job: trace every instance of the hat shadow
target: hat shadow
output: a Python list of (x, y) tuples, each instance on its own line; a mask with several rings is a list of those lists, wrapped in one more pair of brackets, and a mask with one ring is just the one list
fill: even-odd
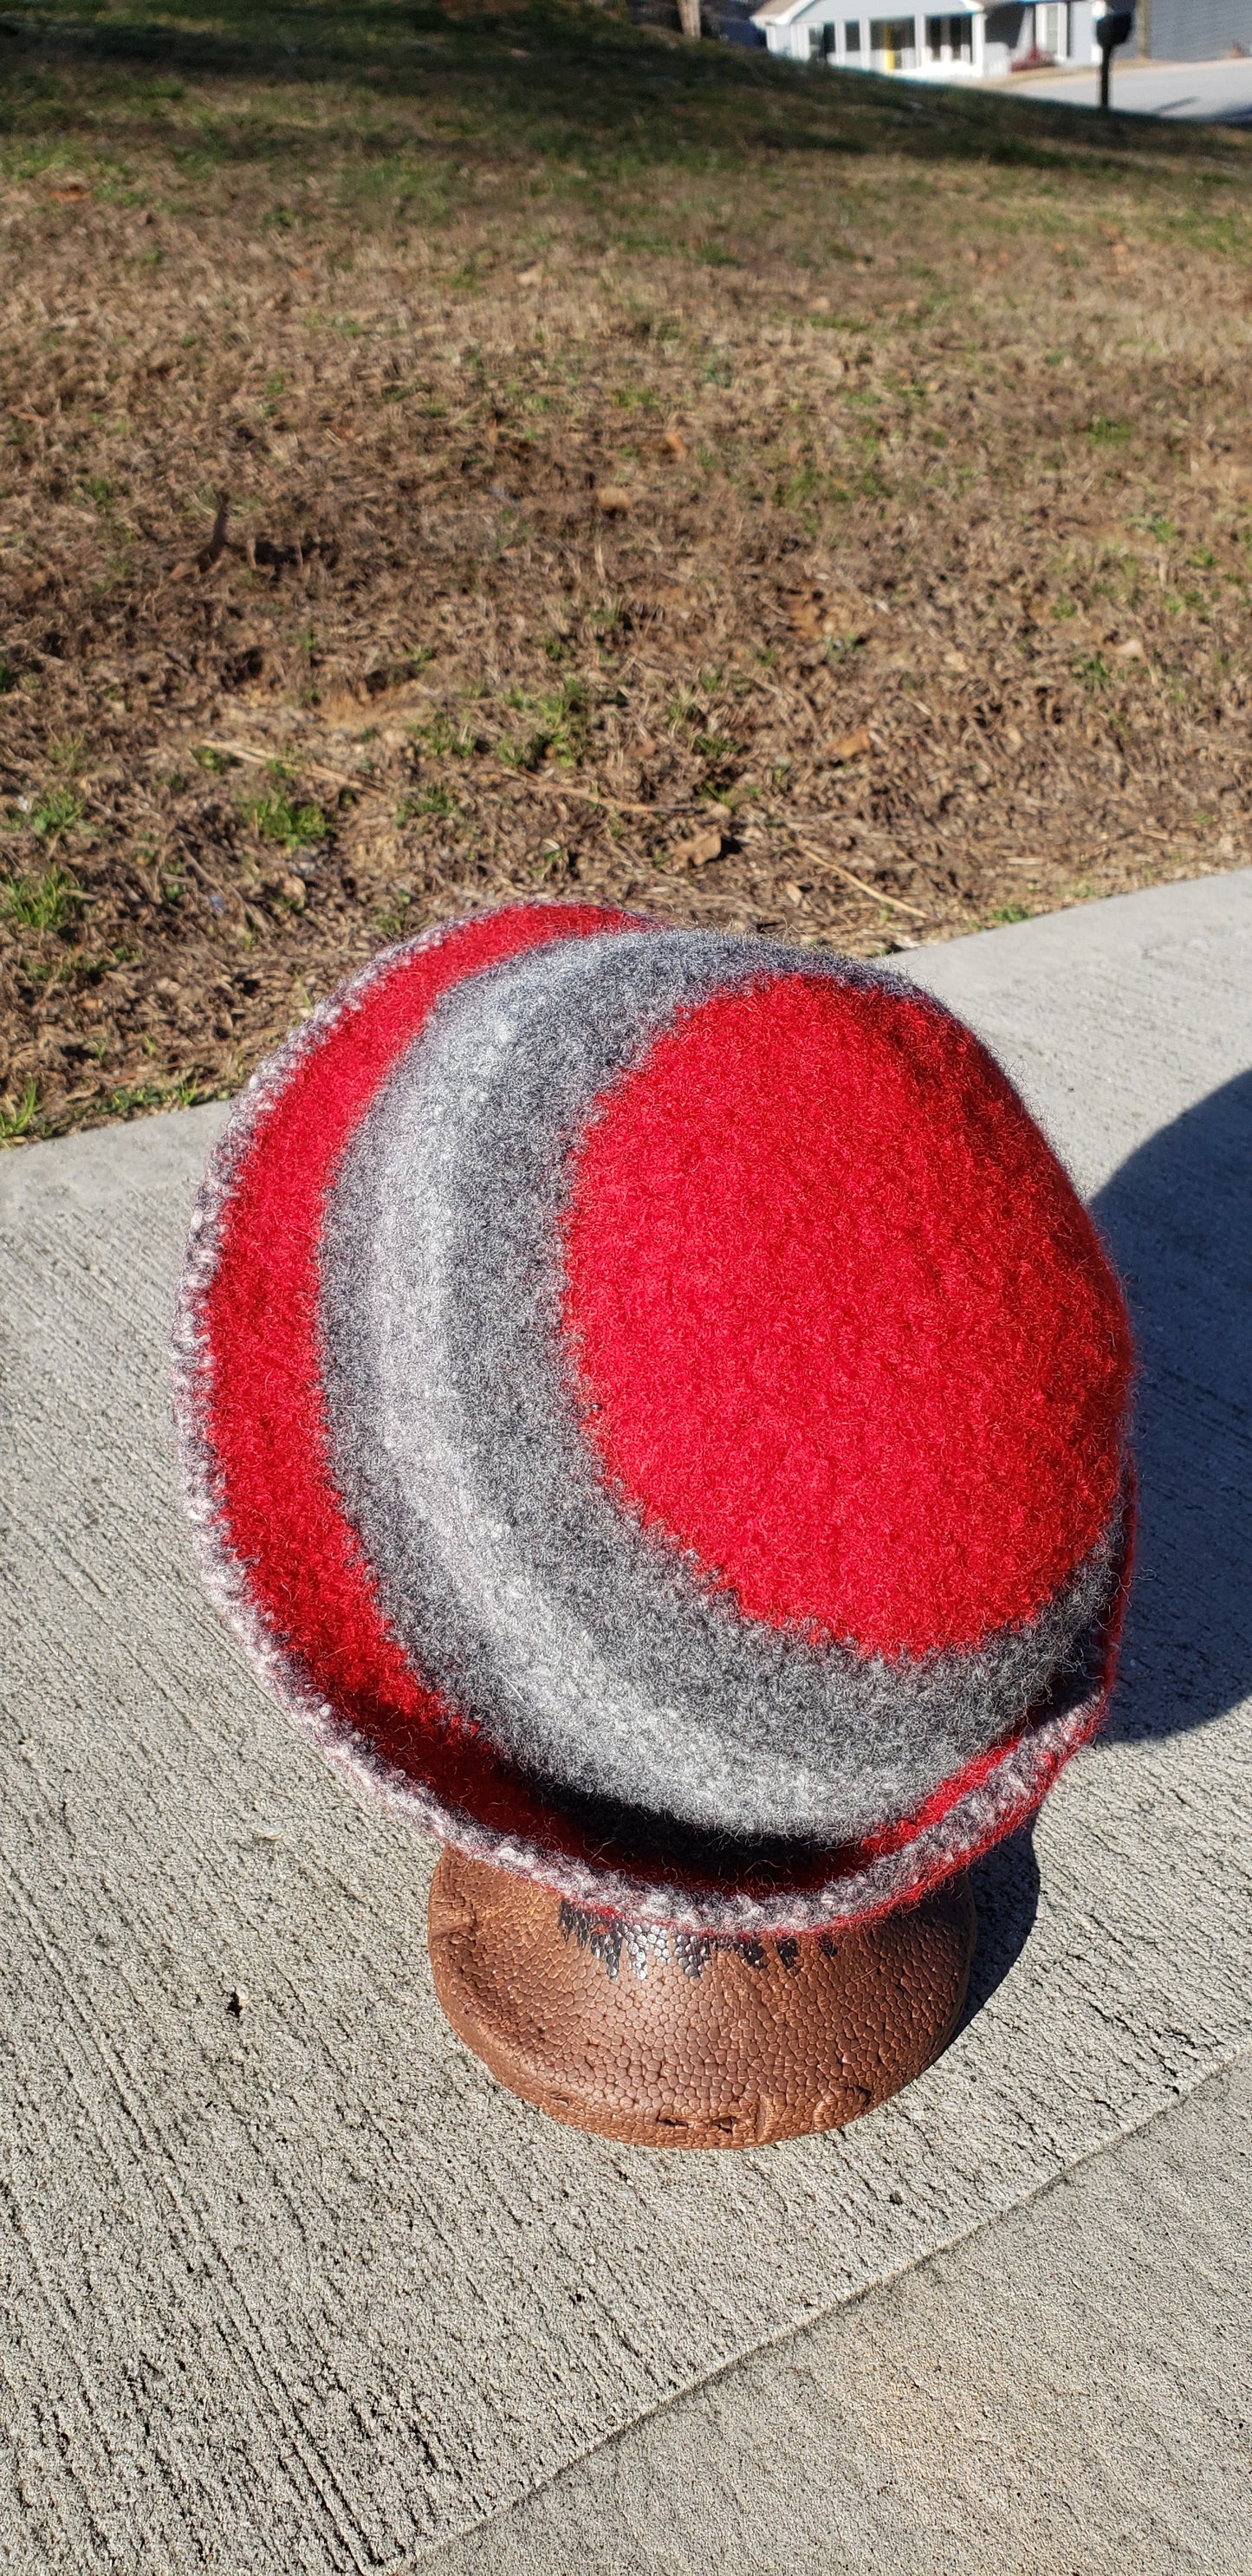
[(1016, 1962), (1028, 1940), (1036, 1918), (1040, 1891), (1040, 1872), (1033, 1842), (1034, 1819), (984, 1853), (971, 1867), (968, 1878), (977, 1920), (977, 1939), (966, 1998), (958, 2028), (963, 2029), (974, 2019)]
[(1252, 1691), (1252, 1141), (1252, 1071), (1218, 1088), (1124, 1161), (1092, 1205), (1126, 1287), (1141, 1361), (1134, 1440), (1140, 1487), (1139, 1540), (1122, 1667), (1103, 1741), (1161, 1740), (1217, 1719)]
[[(1252, 1075), (1249, 1071), (1216, 1090), (1130, 1155), (1094, 1200), (1092, 1210), (1128, 1291), (1140, 1362), (1134, 1443), (1140, 1483), (1139, 1543), (1121, 1674), (1100, 1743), (1160, 1741), (1218, 1718), (1252, 1691)], [(970, 1871), (979, 1934), (962, 2028), (979, 2012), (1021, 1954), (1035, 1922), (1041, 1881), (1029, 1825), (985, 1854)]]

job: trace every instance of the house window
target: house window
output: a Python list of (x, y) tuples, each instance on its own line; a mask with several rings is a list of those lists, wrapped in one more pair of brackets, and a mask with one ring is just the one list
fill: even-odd
[(810, 59), (831, 59), (835, 50), (835, 28), (833, 24), (808, 27), (808, 49)]
[(889, 72), (913, 70), (916, 64), (915, 22), (911, 17), (897, 20), (870, 22), (870, 50), (882, 70)]
[(859, 21), (845, 22), (845, 54), (850, 55), (859, 55), (861, 50), (861, 26)]
[(1035, 11), (1035, 47), (1058, 61), (1067, 60), (1069, 55), (1069, 8), (1065, 0), (1048, 0), (1048, 5), (1043, 5), (1043, 0), (1037, 0)]
[(972, 63), (972, 20), (966, 15), (929, 16), (926, 23), (928, 58), (933, 62)]

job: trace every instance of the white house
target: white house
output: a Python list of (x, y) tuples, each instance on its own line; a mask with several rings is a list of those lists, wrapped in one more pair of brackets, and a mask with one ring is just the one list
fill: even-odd
[(963, 0), (941, 12), (882, 17), (851, 15), (857, 0), (766, 0), (752, 15), (772, 53), (849, 70), (900, 73), (943, 80), (1004, 77), (1014, 66), (1043, 61), (1084, 65), (1099, 61), (1093, 0), (1000, 0), (1000, 5), (980, 7)]

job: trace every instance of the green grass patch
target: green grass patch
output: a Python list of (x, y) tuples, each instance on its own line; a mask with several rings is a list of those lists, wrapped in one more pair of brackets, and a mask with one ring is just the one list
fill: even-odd
[(0, 887), (0, 913), (16, 927), (39, 933), (61, 933), (69, 928), (81, 910), (83, 899), (81, 890), (73, 878), (54, 863), (39, 876), (23, 875)]
[(1131, 433), (1129, 425), (1098, 415), (1090, 423), (1086, 434), (1091, 444), (1097, 448), (1113, 448), (1125, 446), (1130, 441)]
[(306, 847), (325, 839), (328, 831), (327, 819), (322, 806), (312, 802), (297, 805), (279, 788), (266, 794), (259, 795), (247, 801), (244, 811), (261, 839), (287, 849)]
[(0, 1104), (0, 1148), (33, 1138), (43, 1131), (39, 1115), (38, 1088), (32, 1076), (27, 1079), (15, 1104), (7, 1110)]
[(30, 828), (42, 838), (70, 831), (83, 819), (86, 810), (82, 798), (71, 788), (51, 787), (40, 794), (32, 803), (28, 818)]
[(590, 726), (591, 698), (585, 682), (570, 676), (555, 692), (534, 697), (518, 689), (510, 693), (509, 702), (525, 713), (533, 710), (536, 720), (521, 738), (506, 738), (497, 745), (497, 756), (507, 765), (521, 771), (532, 771), (549, 756), (566, 766), (576, 763), (585, 753)]
[(95, 1114), (122, 1121), (144, 1111), (192, 1106), (202, 1097), (212, 1097), (211, 1093), (203, 1093), (194, 1077), (189, 1076), (173, 1082), (119, 1086), (108, 1093), (94, 1107)]
[(401, 825), (409, 821), (430, 817), (449, 819), (459, 811), (455, 795), (443, 782), (436, 782), (405, 797), (397, 808), (396, 821)]
[(476, 729), (464, 722), (458, 723), (449, 713), (441, 712), (433, 716), (424, 724), (414, 728), (412, 739), (416, 749), (435, 757), (472, 758), (480, 747)]

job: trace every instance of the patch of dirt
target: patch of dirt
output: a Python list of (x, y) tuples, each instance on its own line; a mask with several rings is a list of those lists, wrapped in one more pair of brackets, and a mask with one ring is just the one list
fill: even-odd
[(881, 143), (851, 163), (752, 147), (735, 174), (675, 163), (578, 187), (566, 168), (483, 135), (433, 144), (420, 100), (389, 103), (386, 189), (365, 194), (359, 139), (325, 141), (326, 110), (274, 87), (268, 112), (304, 119), (307, 155), (179, 157), (182, 128), (239, 118), (232, 85), (206, 73), (151, 127), (127, 129), (123, 188), (92, 124), (44, 158), (11, 152), (4, 184), (3, 660), (0, 664), (0, 1113), (11, 1142), (230, 1089), (344, 972), (384, 942), (464, 910), (542, 889), (869, 954), (1252, 857), (1249, 647), (1252, 475), (1247, 412), (1252, 256), (1246, 194), (1219, 202), (1194, 162), (909, 169)]

